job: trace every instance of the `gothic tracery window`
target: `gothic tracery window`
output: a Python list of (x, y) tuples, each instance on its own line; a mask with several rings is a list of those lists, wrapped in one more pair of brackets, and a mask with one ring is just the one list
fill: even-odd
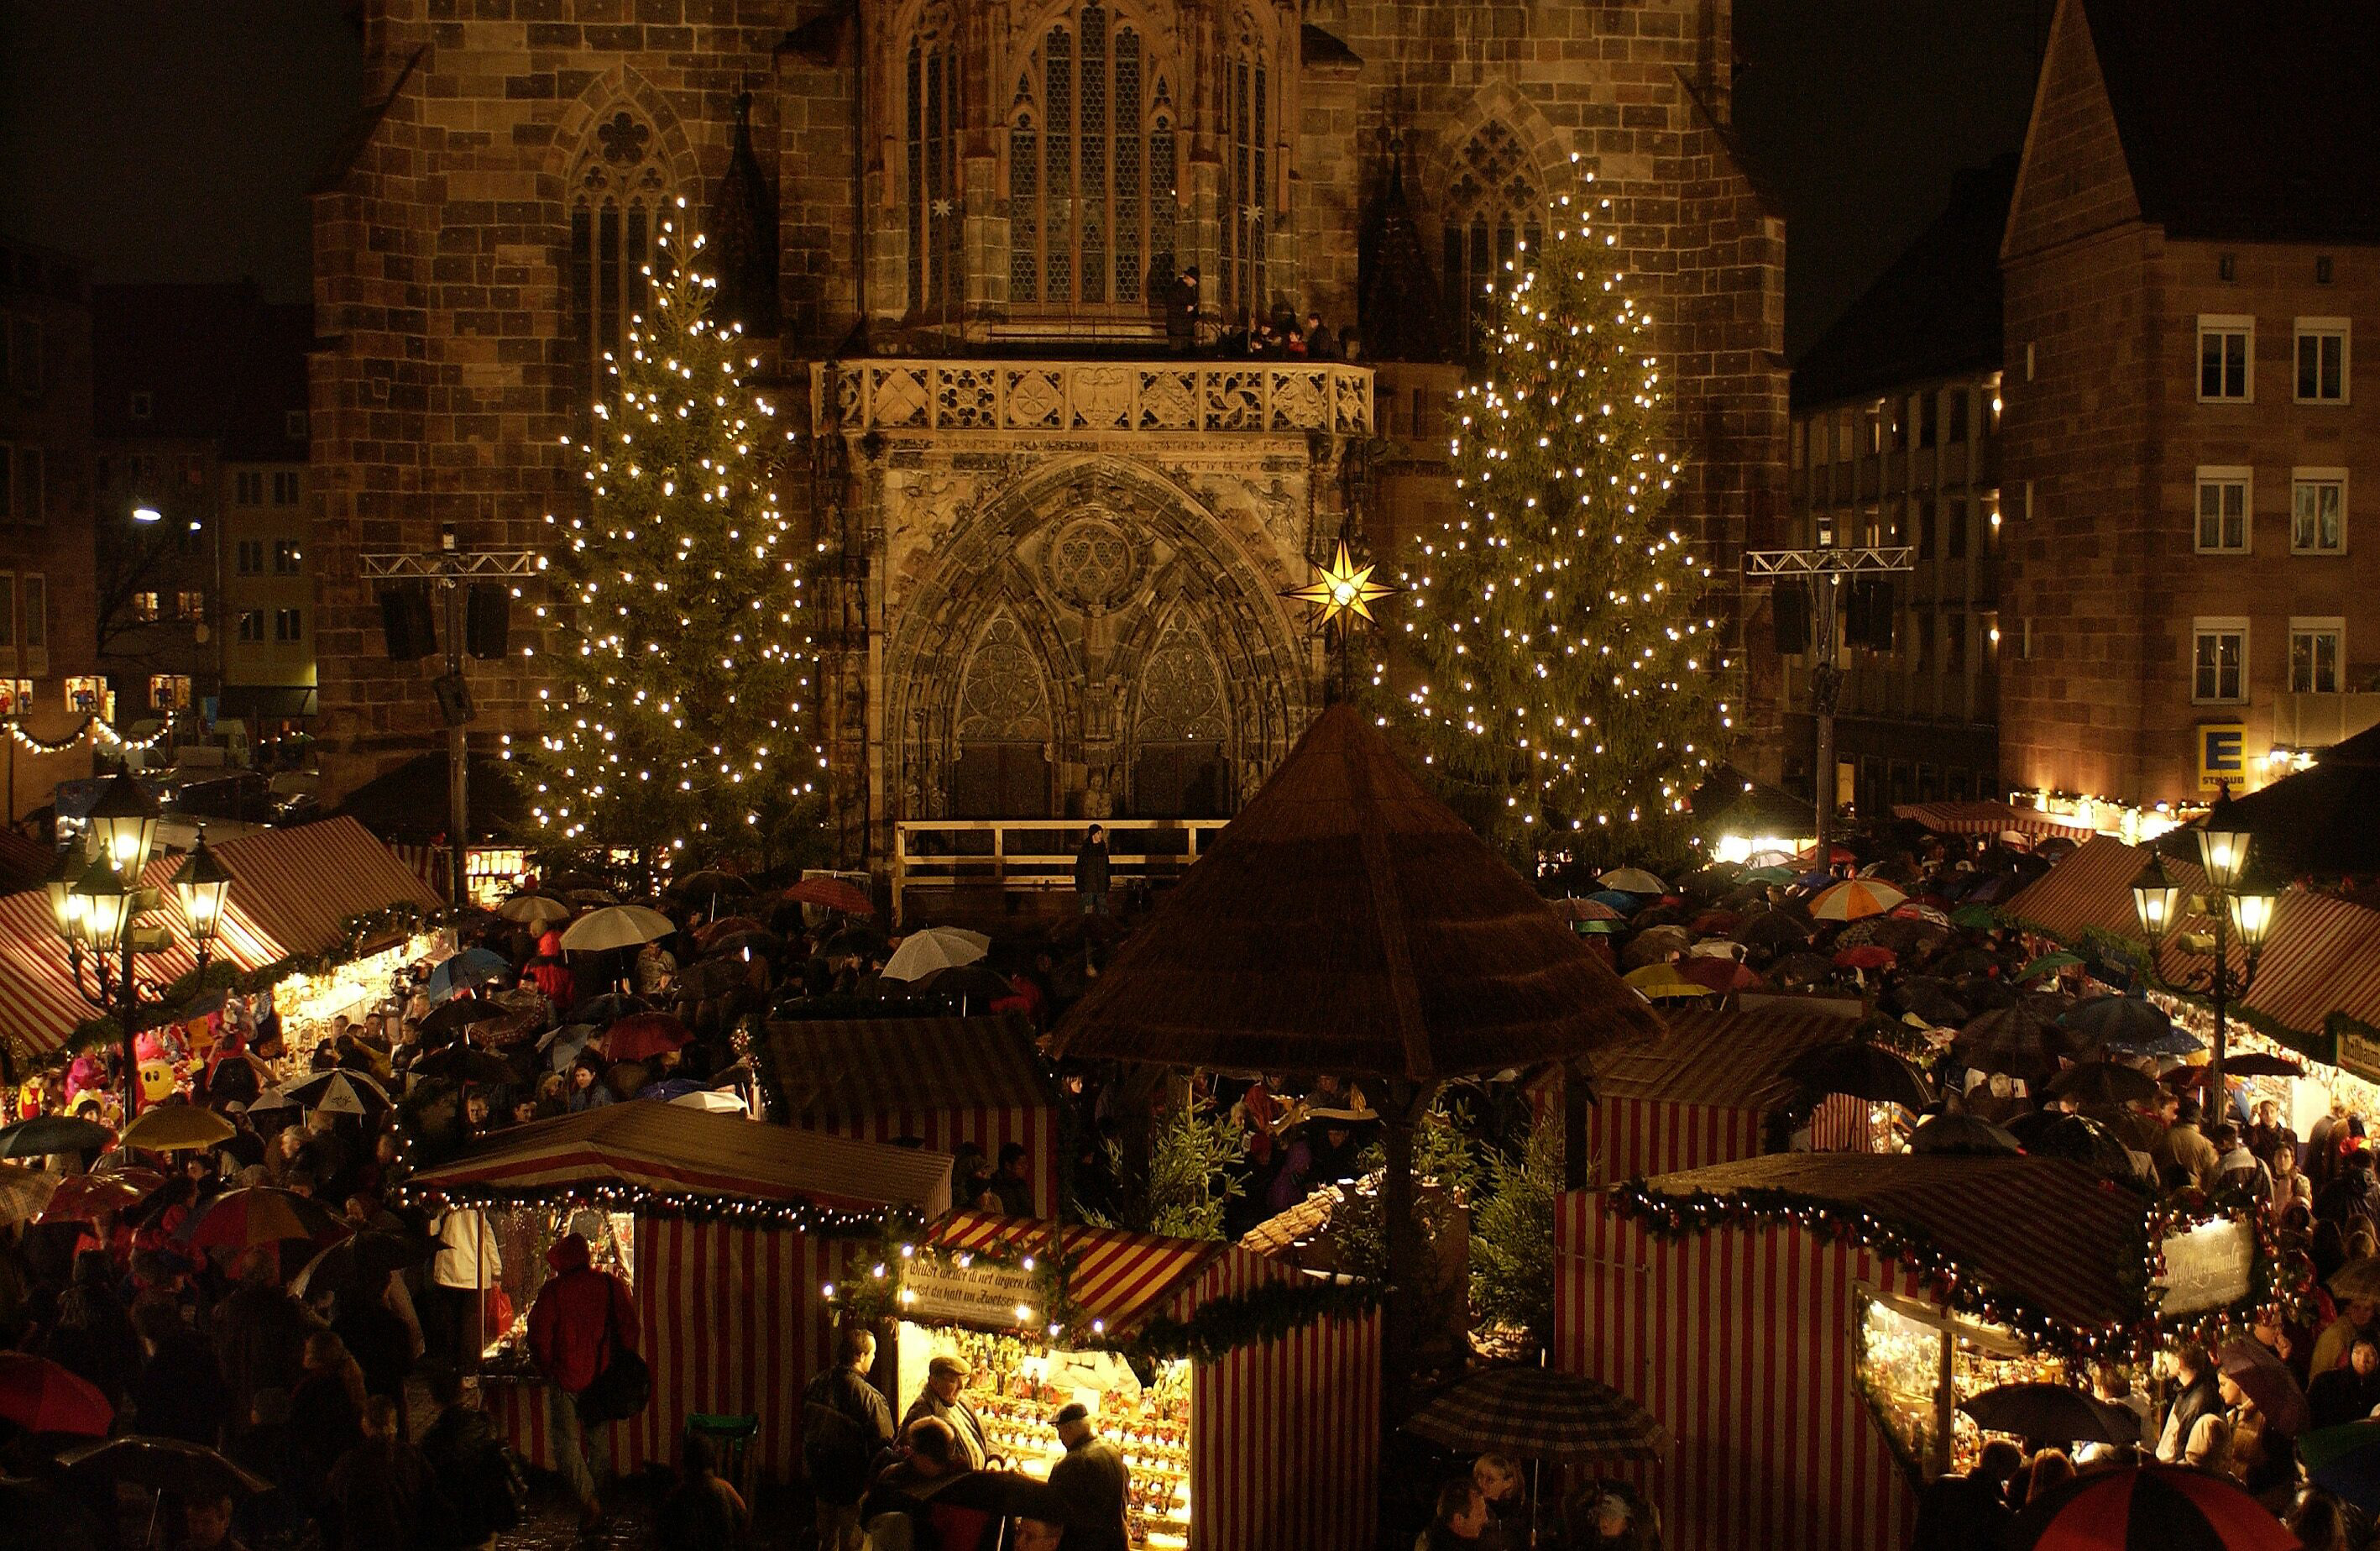
[(1526, 265), (1516, 258), (1522, 243), (1533, 253), (1540, 244), (1543, 199), (1526, 150), (1510, 128), (1500, 121), (1489, 121), (1464, 143), (1445, 201), (1444, 282), (1448, 289), (1449, 314), (1460, 326), (1466, 352), (1475, 349), (1495, 315), (1495, 297)]
[(1054, 21), (1018, 63), (1009, 112), (1010, 299), (1014, 305), (1058, 310), (1084, 307), (1145, 307), (1153, 284), (1171, 279), (1176, 209), (1176, 118), (1170, 79), (1137, 24), (1093, 0)]
[(910, 45), (905, 67), (907, 195), (905, 205), (907, 232), (909, 304), (914, 311), (941, 311), (956, 307), (963, 299), (961, 242), (964, 226), (957, 146), (960, 110), (957, 47), (938, 18), (929, 18)]
[(570, 182), (570, 261), (576, 337), (587, 348), (589, 386), (600, 393), (606, 383), (606, 358), (619, 351), (632, 318), (641, 312), (650, 295), (650, 273), (658, 253), (656, 239), (668, 215), (673, 193), (650, 123), (625, 106), (601, 116), (577, 158)]
[(1270, 207), (1271, 76), (1267, 53), (1253, 33), (1253, 23), (1244, 15), (1239, 37), (1227, 50), (1221, 67), (1219, 140), (1223, 148), (1222, 184), (1222, 272), (1220, 295), (1226, 308), (1245, 317), (1261, 313), (1266, 307), (1265, 267), (1268, 228), (1277, 215)]

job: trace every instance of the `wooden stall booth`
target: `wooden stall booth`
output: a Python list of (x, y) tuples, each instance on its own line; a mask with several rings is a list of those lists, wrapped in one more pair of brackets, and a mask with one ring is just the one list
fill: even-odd
[(547, 1272), (544, 1252), (566, 1231), (585, 1232), (600, 1264), (628, 1280), (638, 1309), (638, 1345), (651, 1368), (652, 1401), (640, 1415), (609, 1426), (615, 1470), (672, 1463), (688, 1415), (756, 1416), (759, 1473), (783, 1482), (800, 1475), (801, 1393), (831, 1358), (832, 1318), (820, 1287), (872, 1265), (889, 1230), (947, 1212), (952, 1158), (947, 1154), (790, 1130), (675, 1105), (632, 1101), (499, 1132), (465, 1157), (414, 1177), (408, 1193), (430, 1207), (481, 1213), (502, 1253), (501, 1283), (516, 1313), (510, 1328), (493, 1333), (482, 1359), (485, 1402), (513, 1444), (534, 1464), (552, 1469), (545, 1387), (526, 1357), (526, 1315)]
[(1034, 1216), (1055, 1217), (1058, 1204), (1058, 1130), (1053, 1086), (1025, 1020), (1010, 1016), (992, 1017), (776, 1021), (768, 1029), (772, 1117), (796, 1128), (888, 1142), (909, 1139), (947, 1154), (973, 1142), (994, 1166), (1008, 1143), (1026, 1148)]
[(1224, 1244), (956, 1212), (895, 1257), (894, 1285), (871, 1291), (897, 1322), (896, 1414), (917, 1399), (936, 1354), (964, 1355), (973, 1369), (967, 1398), (982, 1420), (990, 1449), (1038, 1477), (1062, 1454), (1050, 1420), (1061, 1405), (1080, 1399), (1131, 1464), (1133, 1545), (1153, 1551), (1369, 1551), (1376, 1536), (1380, 1403), (1380, 1316), (1363, 1292)]
[(2131, 1360), (2156, 1335), (2240, 1309), (2251, 1299), (2257, 1244), (2253, 1228), (2226, 1216), (2168, 1225), (2144, 1198), (2065, 1159), (2027, 1156), (1773, 1154), (1560, 1198), (1557, 1217), (1556, 1360), (1643, 1404), (1677, 1439), (1670, 1460), (1637, 1468), (1639, 1486), (1659, 1506), (1672, 1551), (1729, 1551), (1750, 1545), (1813, 1551), (1886, 1551), (1907, 1544), (1922, 1484), (1970, 1461), (1981, 1440), (1957, 1401), (1998, 1383), (2083, 1381), (2094, 1359)]

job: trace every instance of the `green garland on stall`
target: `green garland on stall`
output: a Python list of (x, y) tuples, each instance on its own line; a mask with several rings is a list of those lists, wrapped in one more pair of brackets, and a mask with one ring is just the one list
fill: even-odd
[[(321, 951), (295, 953), (246, 972), (220, 960), (182, 975), (161, 993), (158, 1000), (143, 1008), (135, 1032), (180, 1021), (188, 1004), (216, 989), (240, 995), (266, 990), (295, 974), (321, 974), (370, 955), (373, 946), (392, 934), (407, 935), (449, 923), (459, 914), (451, 907), (429, 908), (401, 900), (375, 910), (354, 913), (341, 919), (339, 942)], [(42, 1065), (55, 1068), (88, 1050), (120, 1041), (125, 1032), (118, 1019), (102, 1014), (77, 1025)]]

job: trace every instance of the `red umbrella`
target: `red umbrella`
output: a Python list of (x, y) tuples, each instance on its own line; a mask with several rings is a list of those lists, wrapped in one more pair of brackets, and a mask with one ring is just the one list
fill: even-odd
[(107, 1173), (69, 1176), (59, 1183), (39, 1220), (44, 1223), (75, 1221), (91, 1222), (100, 1211), (122, 1211), (144, 1200), (165, 1183), (165, 1177), (152, 1169), (131, 1168)]
[(789, 901), (816, 905), (850, 915), (873, 917), (873, 903), (863, 891), (846, 880), (829, 876), (816, 876), (804, 879), (785, 889), (782, 897)]
[(2002, 1543), (2016, 1551), (2296, 1551), (2301, 1544), (2265, 1508), (2227, 1478), (2184, 1467), (2150, 1465), (2080, 1476), (2025, 1508)]
[(0, 1352), (0, 1416), (33, 1433), (65, 1433), (105, 1437), (113, 1422), (113, 1410), (97, 1387), (53, 1361), (18, 1352)]
[(347, 1231), (346, 1227), (316, 1202), (285, 1190), (261, 1186), (230, 1190), (186, 1219), (176, 1235), (193, 1248), (229, 1246), (244, 1249), (290, 1240), (311, 1240), (324, 1242)]
[(1824, 865), (1840, 865), (1852, 863), (1857, 860), (1855, 853), (1842, 845), (1835, 845), (1830, 848), (1827, 862), (1818, 861), (1818, 848), (1814, 846), (1796, 855), (1792, 860), (1795, 868), (1805, 870)]
[(1897, 955), (1889, 948), (1872, 943), (1864, 943), (1838, 952), (1834, 957), (1834, 963), (1840, 967), (1856, 970), (1879, 970), (1891, 967), (1897, 963)]
[(1694, 956), (1675, 962), (1672, 967), (1684, 978), (1720, 993), (1767, 989), (1768, 984), (1760, 975), (1730, 959), (1710, 956)]
[(643, 1061), (664, 1051), (680, 1049), (692, 1041), (692, 1034), (678, 1020), (667, 1014), (648, 1012), (637, 1014), (613, 1023), (603, 1037), (605, 1052), (612, 1061)]

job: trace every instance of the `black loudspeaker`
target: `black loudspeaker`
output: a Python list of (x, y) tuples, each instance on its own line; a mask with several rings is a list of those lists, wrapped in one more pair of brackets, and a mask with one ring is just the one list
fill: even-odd
[(1811, 645), (1812, 618), (1809, 590), (1800, 581), (1779, 581), (1773, 590), (1773, 618), (1776, 650), (1781, 654), (1796, 654), (1807, 652)]
[(388, 656), (394, 661), (412, 661), (433, 654), (438, 651), (437, 630), (428, 588), (423, 584), (409, 583), (382, 588), (378, 594)]
[(466, 641), (468, 654), (479, 659), (500, 659), (508, 654), (511, 589), (495, 583), (473, 583), (467, 592)]
[(1853, 580), (1846, 608), (1846, 637), (1851, 645), (1888, 653), (1894, 648), (1897, 603), (1896, 590), (1889, 580), (1875, 578), (1863, 578)]
[(460, 674), (445, 674), (432, 681), (443, 723), (448, 728), (464, 726), (473, 720), (475, 710), (467, 681)]

